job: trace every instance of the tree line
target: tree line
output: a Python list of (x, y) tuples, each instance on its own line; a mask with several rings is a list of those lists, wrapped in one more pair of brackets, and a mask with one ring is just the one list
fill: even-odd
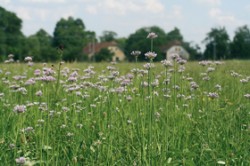
[[(185, 49), (189, 52), (191, 60), (211, 59), (215, 60), (226, 59), (250, 59), (250, 31), (247, 25), (244, 25), (236, 29), (233, 39), (231, 41), (225, 27), (216, 27), (211, 29), (204, 38), (203, 42), (205, 45), (204, 51), (201, 50), (199, 45), (188, 41), (184, 38), (179, 29), (176, 27), (169, 32), (166, 32), (161, 28), (157, 26), (143, 27), (137, 30), (126, 38), (118, 38), (116, 32), (110, 31), (104, 31), (100, 37), (97, 37), (95, 32), (87, 30), (83, 21), (79, 18), (68, 17), (67, 19), (62, 18), (57, 22), (52, 36), (42, 29), (41, 29), (34, 34), (27, 37), (21, 32), (22, 25), (22, 21), (15, 13), (8, 11), (1, 7), (0, 8), (0, 61), (4, 61), (9, 54), (13, 54), (15, 59), (22, 61), (27, 56), (31, 56), (35, 62), (52, 62), (62, 60), (70, 62), (75, 61), (88, 61), (88, 56), (83, 52), (83, 48), (89, 43), (93, 43), (109, 41), (115, 41), (124, 52), (128, 60), (132, 62), (133, 58), (130, 53), (135, 50), (139, 50), (143, 54), (149, 51), (150, 41), (145, 38), (149, 32), (154, 32), (159, 36), (154, 42), (154, 50), (158, 55), (156, 60), (160, 60), (165, 59), (165, 54), (163, 50), (165, 46), (174, 41), (179, 41)], [(101, 56), (101, 60), (105, 60), (105, 56), (101, 55), (100, 53), (96, 53), (96, 57)], [(139, 56), (138, 60), (142, 61), (145, 60), (144, 56)], [(58, 53), (59, 49), (63, 51), (62, 57)], [(106, 54), (113, 54), (106, 51), (101, 51)]]

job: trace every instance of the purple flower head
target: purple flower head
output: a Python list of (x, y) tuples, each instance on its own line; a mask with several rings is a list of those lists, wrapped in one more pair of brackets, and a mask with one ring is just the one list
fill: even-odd
[(16, 159), (15, 158), (16, 164), (24, 165), (26, 161), (25, 157), (20, 157)]
[(32, 57), (28, 56), (26, 57), (25, 57), (24, 61), (30, 62), (31, 60), (32, 62)]
[(41, 90), (40, 90), (36, 92), (35, 95), (40, 97), (41, 95), (42, 97), (42, 93), (43, 94)]
[(247, 97), (245, 98), (250, 99), (250, 94), (245, 94), (244, 97)]
[(13, 111), (17, 113), (24, 113), (26, 110), (26, 106), (24, 105), (17, 105), (15, 106)]
[(212, 99), (214, 99), (219, 97), (218, 93), (214, 92), (209, 92), (207, 96)]
[(8, 57), (10, 59), (11, 59), (15, 56), (13, 54), (9, 54)]
[(145, 53), (146, 58), (150, 59), (150, 60), (155, 58), (157, 55), (155, 52), (148, 51), (150, 52)]
[(172, 67), (173, 65), (171, 61), (164, 59), (166, 60), (162, 60), (161, 62), (164, 67)]
[(153, 39), (158, 37), (158, 35), (156, 33), (152, 32), (150, 32), (147, 37), (148, 38)]
[(154, 65), (149, 63), (147, 63), (142, 66), (147, 70), (148, 70), (154, 67)]
[(36, 76), (39, 76), (41, 74), (41, 70), (40, 69), (36, 69), (34, 72), (35, 77)]
[(136, 57), (138, 57), (141, 53), (141, 51), (137, 51), (139, 50), (135, 51), (132, 51), (131, 54), (132, 55)]
[(175, 60), (179, 58), (180, 57), (179, 54), (174, 53), (170, 55), (170, 58), (173, 60)]

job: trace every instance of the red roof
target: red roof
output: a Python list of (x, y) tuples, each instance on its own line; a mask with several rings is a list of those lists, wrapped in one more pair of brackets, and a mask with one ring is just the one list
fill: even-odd
[(171, 41), (166, 44), (161, 46), (160, 49), (162, 52), (166, 52), (167, 50), (173, 46), (181, 46), (182, 44), (182, 42), (177, 40), (172, 40), (174, 41)]
[[(101, 49), (110, 47), (111, 46), (117, 46), (117, 43), (114, 41), (110, 42), (108, 42), (96, 43), (92, 44), (94, 43), (88, 43), (86, 47), (84, 47), (83, 52), (86, 54), (90, 54), (94, 52), (96, 53), (100, 51)], [(94, 47), (94, 51), (93, 49)]]

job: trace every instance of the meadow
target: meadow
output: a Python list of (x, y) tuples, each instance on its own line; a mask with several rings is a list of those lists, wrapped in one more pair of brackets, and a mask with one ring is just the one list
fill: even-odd
[(228, 165), (245, 166), (250, 165), (250, 73), (250, 61), (212, 61), (190, 62), (176, 60), (172, 62), (166, 60), (161, 63), (64, 63), (54, 64), (18, 63), (0, 64), (0, 161), (1, 165), (49, 165), (53, 166), (76, 165), (135, 165), (181, 165), (186, 166), (199, 165), (203, 166), (210, 165)]

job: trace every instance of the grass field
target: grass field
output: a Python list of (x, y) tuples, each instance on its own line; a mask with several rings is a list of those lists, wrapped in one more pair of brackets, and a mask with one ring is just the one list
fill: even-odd
[(213, 62), (203, 61), (205, 62), (189, 62), (182, 64), (175, 62), (171, 64), (165, 62), (165, 66), (160, 63), (151, 63), (147, 64), (141, 63), (124, 63), (116, 64), (102, 63), (90, 64), (86, 63), (60, 64), (35, 64), (31, 66), (24, 64), (0, 64), (0, 161), (1, 165), (14, 165), (18, 164), (31, 165), (49, 165), (54, 166), (77, 165), (160, 165), (183, 165), (187, 166), (198, 165), (227, 165), (246, 166), (250, 165), (250, 61), (239, 61)]

